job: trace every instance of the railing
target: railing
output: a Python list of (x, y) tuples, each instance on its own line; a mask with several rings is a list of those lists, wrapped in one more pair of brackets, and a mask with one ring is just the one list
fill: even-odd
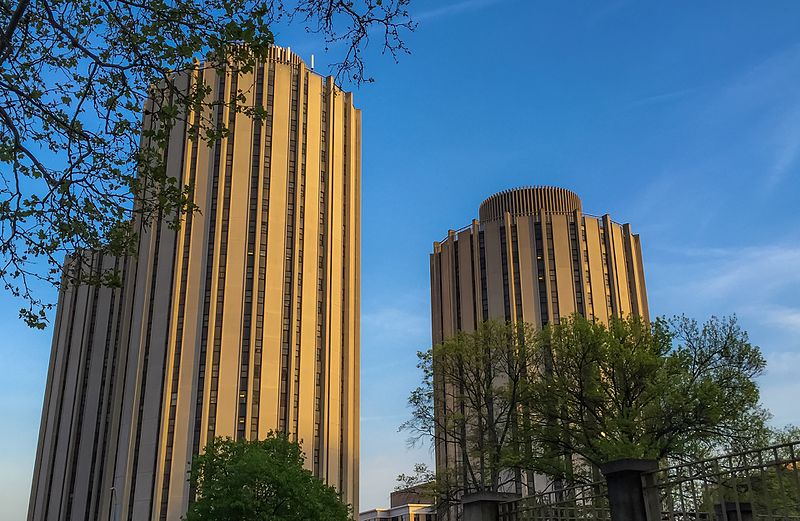
[(526, 497), (500, 505), (500, 521), (607, 521), (611, 519), (608, 505), (606, 485), (604, 481), (579, 485)]
[[(631, 501), (644, 501), (648, 521), (800, 521), (800, 441), (797, 441), (663, 468), (642, 475), (642, 490), (632, 492), (638, 496)], [(611, 521), (606, 483), (601, 481), (535, 495), (501, 504), (499, 521)]]
[[(671, 521), (705, 520), (714, 521), (779, 521), (800, 520), (800, 441), (664, 468), (645, 476), (645, 495), (654, 498), (647, 502), (649, 521)], [(659, 516), (654, 515), (657, 508)]]
[(473, 226), (472, 222), (466, 225), (465, 225), (460, 228), (456, 229), (452, 229), (448, 230), (448, 235), (438, 242), (443, 243), (447, 241), (451, 236), (451, 231), (455, 235), (459, 234), (461, 232), (465, 231), (469, 229)]

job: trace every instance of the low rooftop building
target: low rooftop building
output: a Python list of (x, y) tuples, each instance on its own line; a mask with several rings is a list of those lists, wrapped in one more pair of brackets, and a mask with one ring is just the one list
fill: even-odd
[(434, 505), (430, 504), (407, 504), (388, 508), (379, 508), (359, 513), (359, 521), (377, 521), (381, 520), (394, 521), (436, 521), (436, 514)]
[(380, 520), (395, 521), (436, 521), (436, 508), (434, 504), (432, 483), (426, 483), (390, 492), (390, 508), (378, 508), (359, 513), (359, 521), (376, 521)]

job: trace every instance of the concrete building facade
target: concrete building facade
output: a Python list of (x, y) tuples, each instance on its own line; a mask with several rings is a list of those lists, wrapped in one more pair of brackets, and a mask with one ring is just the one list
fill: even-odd
[[(295, 54), (276, 47), (254, 71), (240, 75), (212, 70), (201, 73), (219, 103), (241, 89), (250, 104), (263, 106), (267, 116), (260, 122), (218, 103), (214, 119), (227, 125), (230, 133), (211, 147), (189, 138), (187, 124), (173, 129), (167, 154), (168, 173), (194, 188), (193, 197), (199, 211), (185, 216), (178, 231), (164, 224), (141, 229), (137, 255), (124, 259), (95, 256), (92, 264), (99, 270), (117, 266), (124, 282), (120, 288), (70, 287), (60, 293), (29, 511), (28, 520), (180, 520), (193, 496), (186, 477), (191, 461), (214, 435), (260, 440), (270, 431), (283, 431), (302, 443), (308, 469), (341, 492), (344, 501), (358, 508), (361, 116), (349, 93), (309, 69)], [(177, 79), (188, 85), (189, 75)]]
[(480, 219), (459, 230), (451, 230), (443, 241), (435, 243), (431, 257), (432, 329), (433, 343), (437, 344), (458, 331), (473, 331), (480, 322), (490, 319), (521, 320), (540, 327), (576, 313), (605, 322), (612, 315), (624, 316), (634, 314), (645, 318), (649, 317), (639, 236), (633, 233), (629, 224), (617, 224), (607, 215), (596, 217), (583, 213), (580, 199), (572, 191), (551, 187), (534, 187), (509, 190), (489, 197), (480, 205)]
[(359, 513), (358, 521), (436, 521), (437, 518), (435, 500), (432, 483), (426, 483), (390, 492), (390, 508), (377, 508)]
[(360, 513), (357, 521), (436, 521), (437, 518), (435, 505), (430, 504), (405, 504), (394, 507), (386, 508), (378, 508)]
[[(486, 199), (480, 206), (479, 219), (459, 230), (450, 230), (444, 240), (434, 243), (430, 261), (432, 308), (432, 339), (435, 346), (459, 331), (472, 332), (485, 320), (524, 321), (540, 328), (576, 313), (604, 323), (612, 316), (637, 315), (649, 320), (640, 240), (628, 224), (615, 223), (607, 214), (601, 217), (584, 214), (580, 198), (569, 190), (552, 187), (524, 187), (501, 192)], [(455, 444), (440, 439), (436, 447), (437, 472), (458, 476), (460, 452)]]

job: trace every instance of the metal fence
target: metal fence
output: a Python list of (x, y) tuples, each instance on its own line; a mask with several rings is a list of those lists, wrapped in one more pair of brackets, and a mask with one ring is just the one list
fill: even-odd
[(645, 496), (652, 498), (646, 502), (649, 521), (682, 521), (697, 520), (720, 521), (779, 521), (800, 520), (800, 442), (794, 442), (664, 468), (645, 476)]
[(500, 508), (500, 521), (611, 521), (608, 503), (606, 485), (605, 481), (598, 481), (593, 483), (574, 486), (530, 496), (502, 504)]
[[(800, 441), (670, 466), (642, 475), (643, 495), (648, 521), (800, 521)], [(611, 521), (606, 484), (601, 481), (535, 495), (505, 503), (500, 506), (500, 521)]]

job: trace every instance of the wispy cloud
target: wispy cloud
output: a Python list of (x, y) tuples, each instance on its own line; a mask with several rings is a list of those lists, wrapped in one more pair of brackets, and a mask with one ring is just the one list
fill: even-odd
[(721, 87), (708, 107), (708, 116), (710, 120), (725, 124), (733, 119), (737, 121), (737, 127), (746, 121), (749, 128), (741, 127), (755, 146), (748, 148), (755, 151), (763, 165), (762, 187), (767, 193), (772, 192), (788, 178), (789, 174), (800, 170), (800, 104), (800, 91), (796, 88), (800, 75), (800, 44), (794, 44), (753, 65)]
[(724, 83), (717, 99), (720, 104), (726, 105), (730, 102), (736, 102), (744, 110), (763, 107), (771, 104), (776, 100), (795, 95), (796, 91), (790, 83), (795, 79), (800, 67), (800, 44), (793, 44), (758, 61), (731, 78), (728, 82)]
[[(763, 313), (764, 317), (764, 321), (777, 327), (783, 328), (793, 332), (800, 332), (800, 308), (784, 306), (767, 306), (749, 310), (748, 311)], [(794, 368), (800, 368), (800, 353), (797, 353), (797, 363)]]
[(406, 441), (407, 433), (398, 431), (398, 426), (408, 418), (407, 398), (411, 390), (419, 384), (419, 375), (414, 369), (416, 362), (416, 351), (430, 344), (429, 296), (426, 291), (395, 288), (387, 293), (391, 299), (365, 304), (362, 314), (361, 348), (362, 360), (361, 387), (361, 417), (362, 433), (361, 458), (361, 510), (388, 506), (388, 496), (396, 484), (395, 477), (401, 473), (409, 472), (414, 462), (422, 461), (430, 463), (431, 456), (427, 449), (408, 449)]
[(710, 298), (727, 298), (733, 293), (740, 293), (745, 287), (749, 295), (771, 296), (775, 290), (785, 289), (787, 286), (800, 285), (800, 272), (797, 268), (800, 264), (800, 246), (773, 245), (762, 247), (751, 247), (727, 250), (727, 253), (721, 253), (719, 249), (712, 251), (713, 261), (718, 268), (707, 274), (703, 281), (698, 281), (698, 288)]
[[(692, 233), (701, 234), (706, 233), (724, 211), (725, 203), (725, 192), (720, 190), (703, 191), (698, 185), (698, 180), (712, 178), (715, 172), (714, 167), (707, 164), (685, 162), (676, 164), (655, 165), (655, 169), (642, 175), (647, 178), (635, 196), (625, 203), (625, 220), (635, 223), (636, 229), (645, 234), (648, 246), (658, 244), (663, 251), (665, 238), (676, 233), (676, 218), (691, 226)], [(685, 254), (685, 245), (681, 245), (680, 253)], [(706, 256), (709, 250), (705, 249), (699, 255)], [(667, 219), (666, 215), (676, 217)]]
[[(746, 208), (754, 203), (766, 204), (774, 198), (777, 190), (791, 190), (790, 179), (800, 178), (800, 90), (796, 88), (800, 78), (800, 45), (791, 45), (762, 59), (743, 64), (726, 75), (672, 90), (654, 91), (622, 105), (620, 111), (647, 118), (653, 108), (668, 107), (662, 120), (655, 119), (653, 131), (666, 134), (658, 149), (668, 152), (644, 174), (640, 192), (630, 206), (630, 221), (649, 226), (649, 238), (655, 233), (668, 233), (675, 228), (673, 221), (654, 217), (668, 213), (691, 224), (692, 233), (710, 235), (712, 227), (723, 225), (728, 221), (724, 210), (733, 207)], [(670, 136), (679, 131), (680, 139), (670, 141)]]
[[(370, 445), (370, 440), (362, 440), (362, 446), (361, 455), (362, 461), (369, 461), (369, 465), (362, 466), (360, 480), (360, 507), (362, 511), (378, 507), (389, 507), (389, 495), (397, 484), (396, 478), (399, 474), (412, 472), (414, 463), (427, 463), (429, 467), (433, 467), (433, 458), (430, 450), (426, 446), (415, 449), (408, 449), (403, 439), (403, 434), (397, 433), (395, 444), (389, 444), (385, 438), (374, 446)], [(387, 446), (396, 445), (397, 450), (386, 450)]]
[(371, 422), (391, 422), (398, 425), (404, 421), (408, 418), (408, 414), (392, 414), (394, 415), (389, 415), (361, 416), (360, 419), (362, 423)]
[(661, 289), (665, 296), (681, 296), (692, 295), (694, 300), (708, 303), (723, 302), (743, 310), (790, 309), (780, 307), (777, 302), (788, 293), (800, 294), (800, 247), (795, 244), (775, 244), (738, 248), (690, 248), (685, 251), (678, 247), (661, 249), (662, 259), (666, 253), (671, 265), (665, 265), (663, 260), (657, 268), (673, 269), (674, 273), (665, 273), (671, 285)]
[(630, 102), (623, 110), (632, 110), (649, 106), (668, 103), (682, 99), (698, 89), (693, 87), (664, 92), (643, 97)]
[(800, 425), (800, 415), (798, 415), (797, 398), (800, 394), (800, 381), (798, 381), (798, 367), (800, 367), (800, 351), (780, 351), (767, 354), (767, 372), (760, 380), (761, 394), (762, 401), (767, 404), (773, 415), (773, 424), (778, 427), (790, 424)]
[(662, 250), (657, 263), (651, 263), (652, 283), (649, 288), (652, 306), (655, 312), (661, 314), (687, 313), (701, 319), (713, 314), (737, 314), (754, 342), (761, 345), (769, 355), (800, 349), (800, 302), (796, 299), (800, 292), (800, 248), (795, 240), (778, 244), (726, 249), (716, 248), (691, 248), (681, 252), (678, 248)]
[(425, 317), (426, 310), (412, 309), (397, 307), (386, 307), (377, 309), (367, 310), (362, 313), (362, 326), (370, 337), (395, 337), (399, 335), (409, 338), (417, 338), (429, 329), (429, 324)]
[(417, 13), (412, 13), (412, 18), (418, 22), (423, 22), (441, 18), (465, 12), (484, 8), (503, 1), (504, 0), (463, 0), (461, 1)]
[(428, 307), (410, 306), (406, 307), (399, 306), (373, 309), (362, 312), (361, 323), (362, 327), (361, 336), (363, 365), (362, 370), (367, 374), (384, 374), (415, 367), (416, 361), (416, 352), (430, 345), (430, 323)]
[(782, 182), (791, 172), (796, 171), (800, 157), (800, 106), (782, 116), (783, 120), (774, 131), (772, 140), (774, 149), (774, 155), (773, 164), (766, 181), (766, 188), (772, 190)]
[(768, 354), (767, 359), (770, 377), (779, 378), (790, 378), (796, 381), (798, 374), (798, 368), (800, 368), (800, 351), (776, 351)]

